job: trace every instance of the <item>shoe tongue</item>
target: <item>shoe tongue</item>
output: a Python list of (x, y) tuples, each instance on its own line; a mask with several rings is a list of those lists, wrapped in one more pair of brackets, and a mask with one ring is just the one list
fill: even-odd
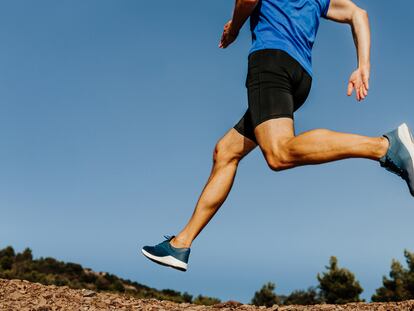
[(166, 243), (169, 247), (175, 251), (184, 252), (189, 250), (191, 248), (177, 248), (173, 246), (170, 242), (175, 236), (176, 235), (171, 235), (173, 236), (163, 236), (167, 239), (163, 242), (165, 243), (166, 241)]
[(176, 235), (170, 235), (172, 236), (168, 235), (164, 235), (164, 237), (167, 241), (171, 241), (175, 236)]

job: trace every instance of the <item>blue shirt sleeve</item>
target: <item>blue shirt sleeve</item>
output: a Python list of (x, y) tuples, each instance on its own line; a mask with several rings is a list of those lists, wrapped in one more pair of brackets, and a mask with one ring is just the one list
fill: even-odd
[(330, 1), (331, 0), (321, 0), (322, 6), (321, 16), (325, 18), (327, 15), (329, 9)]

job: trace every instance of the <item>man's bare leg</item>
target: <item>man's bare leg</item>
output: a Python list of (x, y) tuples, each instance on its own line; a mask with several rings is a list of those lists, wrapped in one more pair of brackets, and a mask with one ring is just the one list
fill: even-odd
[(295, 137), (293, 120), (289, 118), (278, 118), (264, 122), (255, 128), (255, 135), (266, 160), (270, 168), (277, 171), (303, 165), (324, 163), (349, 158), (365, 158), (374, 160), (378, 160), (387, 153), (388, 145), (388, 140), (384, 137), (369, 137), (351, 134), (341, 133), (323, 129), (310, 130)]
[[(323, 129), (312, 130), (295, 136), (294, 131), (293, 120), (289, 118), (279, 118), (267, 121), (256, 127), (255, 132), (256, 137), (267, 162), (272, 169), (277, 171), (307, 164), (319, 164), (349, 158), (364, 158), (377, 160), (385, 154), (388, 148), (388, 140), (383, 137), (369, 137), (352, 134), (341, 133)], [(255, 143), (240, 134), (232, 128), (217, 145), (215, 151), (213, 168), (209, 179), (201, 195), (191, 218), (185, 227), (170, 243), (175, 247), (190, 247), (192, 242), (218, 210), (223, 203), (231, 189), (239, 161), (252, 150), (256, 147)]]
[(173, 238), (170, 242), (171, 245), (178, 248), (191, 247), (192, 242), (208, 223), (224, 202), (230, 192), (236, 173), (239, 161), (257, 146), (257, 144), (240, 134), (232, 127), (216, 145), (213, 156), (213, 165), (211, 174), (202, 192), (192, 215), (189, 221), (182, 231)]

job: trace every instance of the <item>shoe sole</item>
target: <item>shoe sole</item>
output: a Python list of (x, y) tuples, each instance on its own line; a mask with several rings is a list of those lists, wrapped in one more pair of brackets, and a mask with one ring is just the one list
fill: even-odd
[(164, 257), (155, 256), (149, 253), (143, 249), (141, 249), (142, 252), (144, 256), (145, 256), (149, 259), (159, 264), (177, 269), (181, 271), (186, 271), (188, 266), (187, 264), (177, 259), (172, 256), (162, 256)]
[[(410, 131), (406, 123), (404, 123), (398, 127), (398, 136), (401, 141), (407, 150), (410, 156), (412, 164), (413, 169), (414, 167), (414, 144), (412, 136)], [(414, 188), (412, 191), (410, 188), (411, 195), (414, 196)]]

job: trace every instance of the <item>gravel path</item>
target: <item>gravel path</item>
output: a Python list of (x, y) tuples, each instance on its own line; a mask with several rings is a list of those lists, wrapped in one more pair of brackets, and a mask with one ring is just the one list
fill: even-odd
[(326, 311), (352, 310), (387, 311), (414, 311), (414, 300), (396, 303), (373, 303), (369, 304), (359, 303), (354, 303), (343, 305), (288, 306), (274, 306), (271, 308), (257, 307), (232, 301), (221, 303), (210, 307), (186, 303), (175, 303), (167, 301), (159, 301), (155, 299), (138, 299), (123, 295), (96, 292), (88, 290), (75, 290), (67, 287), (49, 286), (18, 280), (4, 280), (0, 279), (0, 311), (53, 311), (57, 310), (80, 311), (88, 310), (92, 311), (97, 310), (143, 310), (147, 311), (154, 310), (175, 310), (179, 311), (184, 310), (188, 311), (203, 310), (219, 310), (223, 311), (228, 310), (247, 310), (298, 311), (317, 311), (321, 310)]

